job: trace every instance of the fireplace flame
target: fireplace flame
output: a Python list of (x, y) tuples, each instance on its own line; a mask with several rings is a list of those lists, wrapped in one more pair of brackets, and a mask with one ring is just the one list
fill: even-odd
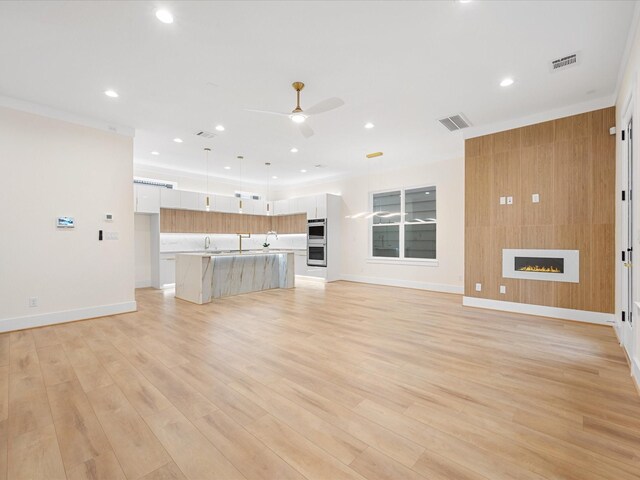
[(536, 272), (553, 273), (562, 273), (560, 269), (554, 266), (546, 267), (535, 265), (528, 265), (518, 269), (518, 271)]

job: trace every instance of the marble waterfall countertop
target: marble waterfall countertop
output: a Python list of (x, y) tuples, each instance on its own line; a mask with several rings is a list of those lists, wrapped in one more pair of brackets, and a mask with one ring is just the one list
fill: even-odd
[(185, 300), (200, 304), (209, 303), (212, 299), (275, 288), (293, 288), (295, 283), (294, 250), (284, 251), (267, 252), (261, 251), (249, 251), (233, 253), (176, 253), (176, 297)]

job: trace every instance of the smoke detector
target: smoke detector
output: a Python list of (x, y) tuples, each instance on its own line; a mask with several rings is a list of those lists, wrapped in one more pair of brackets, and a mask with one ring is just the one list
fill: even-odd
[(198, 131), (200, 132), (196, 132), (195, 135), (201, 138), (205, 138), (210, 139), (215, 137), (216, 136), (214, 133), (205, 131)]
[(578, 52), (572, 54), (561, 57), (550, 61), (549, 67), (551, 72), (555, 72), (561, 70), (577, 65), (579, 63), (579, 59)]
[(472, 124), (465, 118), (465, 115), (461, 113), (454, 115), (437, 120), (450, 131), (455, 131), (467, 128)]

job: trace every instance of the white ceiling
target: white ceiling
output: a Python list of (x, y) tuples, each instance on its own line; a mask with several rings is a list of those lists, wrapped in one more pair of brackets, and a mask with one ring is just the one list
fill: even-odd
[[(272, 162), (271, 173), (283, 185), (363, 171), (365, 154), (377, 150), (386, 154), (375, 162), (382, 167), (419, 165), (463, 155), (462, 134), (448, 132), (436, 119), (463, 111), (476, 127), (613, 95), (634, 9), (634, 1), (474, 2), (464, 4), (449, 0), (422, 2), (380, 1), (328, 2), (82, 1), (0, 1), (0, 94), (136, 128), (135, 164), (200, 173), (204, 171), (203, 146), (212, 146), (211, 174), (238, 180), (240, 173), (236, 155), (244, 155), (243, 181), (265, 182), (264, 162)], [(296, 105), (291, 82), (298, 80), (307, 84), (302, 96), (303, 109), (327, 97), (341, 97), (347, 105), (309, 120), (317, 135), (306, 141), (287, 118), (245, 112), (246, 108), (289, 111)], [(578, 51), (583, 59), (577, 67), (551, 74), (548, 61)], [(197, 130), (212, 130), (219, 123), (227, 129), (208, 142), (193, 136)], [(172, 25), (161, 24), (153, 14), (158, 7), (169, 9), (176, 18)], [(497, 85), (505, 76), (513, 76), (517, 83), (505, 89)], [(121, 95), (112, 100), (102, 93), (111, 87)], [(368, 120), (376, 125), (372, 130), (362, 128)], [(184, 144), (173, 143), (174, 136), (184, 138)], [(298, 154), (288, 152), (295, 145)]]

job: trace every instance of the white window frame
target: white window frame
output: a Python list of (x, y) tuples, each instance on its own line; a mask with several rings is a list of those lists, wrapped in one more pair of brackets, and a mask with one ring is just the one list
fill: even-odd
[[(438, 186), (434, 183), (426, 183), (415, 186), (405, 186), (373, 191), (369, 192), (369, 211), (373, 213), (373, 197), (377, 194), (400, 191), (401, 200), (400, 203), (400, 222), (387, 223), (374, 225), (373, 218), (368, 219), (368, 250), (367, 263), (378, 264), (412, 265), (437, 267), (439, 264), (439, 228), (436, 227), (436, 259), (405, 258), (405, 225), (411, 225), (422, 224), (419, 222), (405, 222), (405, 191), (420, 188), (435, 188), (436, 192), (436, 199), (438, 194)], [(377, 257), (373, 256), (373, 228), (376, 226), (399, 226), (399, 257)], [(438, 213), (439, 209), (437, 199), (436, 201), (436, 226), (439, 219)]]

